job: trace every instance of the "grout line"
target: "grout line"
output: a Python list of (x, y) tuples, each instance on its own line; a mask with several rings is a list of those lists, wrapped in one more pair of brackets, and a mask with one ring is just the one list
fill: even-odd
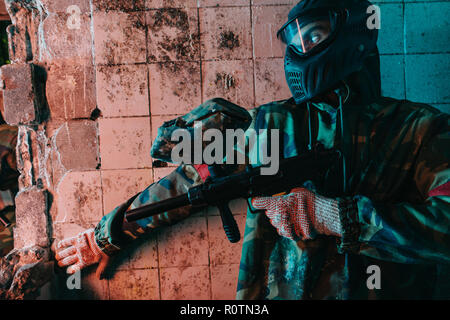
[[(150, 134), (150, 140), (151, 146), (153, 143), (153, 119), (152, 110), (151, 97), (150, 82), (151, 84), (150, 75), (150, 69), (148, 66), (148, 55), (149, 57), (148, 39), (149, 33), (147, 21), (147, 15), (145, 16), (146, 26), (146, 57), (147, 65), (146, 63), (147, 79), (148, 98), (149, 110)], [(162, 298), (161, 279), (160, 265), (159, 244), (159, 234), (160, 233), (156, 232), (155, 239), (156, 255), (158, 283), (158, 290), (159, 300), (163, 299)], [(151, 170), (152, 174), (152, 178), (153, 184), (155, 181), (155, 169), (152, 164)]]
[(406, 6), (403, 2), (402, 7), (403, 29), (403, 81), (404, 87), (403, 98), (407, 100), (407, 74), (406, 57), (407, 53), (406, 34), (406, 22), (407, 24), (406, 17), (406, 13), (405, 15), (406, 10)]
[(199, 58), (200, 78), (200, 93), (201, 97), (200, 101), (203, 105), (204, 102), (203, 81), (204, 81), (203, 76), (203, 67), (202, 42), (201, 30), (200, 15), (200, 9), (198, 6), (197, 11), (197, 27), (199, 43), (198, 42)]
[[(97, 73), (96, 71), (97, 67), (96, 63), (95, 40), (94, 13), (93, 0), (89, 0), (90, 12), (90, 26), (91, 40), (92, 64), (94, 68), (94, 75), (95, 90), (96, 108), (98, 108), (97, 86), (97, 77), (96, 79)], [(104, 200), (103, 189), (103, 182), (102, 169), (95, 171), (99, 171), (100, 177), (101, 199), (102, 213), (102, 217), (105, 216)], [(101, 160), (102, 162), (100, 144), (101, 144), (99, 123), (96, 120), (96, 126), (98, 142), (98, 150), (100, 167), (101, 169)], [(110, 283), (111, 279), (107, 279), (106, 284), (107, 299), (111, 301)]]
[[(205, 80), (203, 76), (203, 51), (202, 53), (203, 45), (203, 39), (201, 31), (201, 24), (200, 7), (197, 7), (197, 29), (199, 42), (198, 43), (199, 64), (200, 76), (200, 101), (202, 105), (204, 102), (204, 90), (203, 81)], [(209, 295), (210, 295), (209, 299), (212, 299), (213, 295), (212, 282), (211, 257), (210, 239), (209, 230), (209, 223), (206, 211), (206, 208), (203, 212), (203, 216), (206, 226), (207, 241), (208, 251), (208, 265), (209, 287)], [(199, 1), (196, 2), (199, 4)]]
[[(200, 101), (202, 105), (204, 102), (204, 92), (203, 83), (204, 79), (203, 74), (203, 54), (202, 50), (203, 46), (203, 39), (201, 31), (200, 13), (200, 9), (198, 6), (197, 11), (197, 29), (199, 42), (198, 45), (199, 50), (198, 54), (199, 54), (200, 86)], [(209, 223), (207, 215), (206, 208), (203, 212), (203, 216), (206, 226), (207, 241), (208, 251), (208, 265), (209, 287), (209, 295), (210, 295), (209, 299), (212, 299), (213, 295), (212, 282), (211, 257), (210, 239), (209, 230)]]
[(253, 72), (252, 71), (253, 100), (253, 104), (252, 108), (255, 108), (257, 99), (256, 96), (256, 78), (255, 71), (256, 73), (255, 64), (255, 56), (254, 35), (254, 29), (253, 12), (251, 2), (251, 0), (249, 0), (250, 2), (249, 10), (250, 14), (250, 21), (251, 37), (251, 41), (252, 61), (252, 66)]

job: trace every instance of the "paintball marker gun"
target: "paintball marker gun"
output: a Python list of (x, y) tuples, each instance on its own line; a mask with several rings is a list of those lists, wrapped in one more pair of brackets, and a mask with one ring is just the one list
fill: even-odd
[(188, 192), (179, 196), (157, 202), (131, 210), (126, 213), (126, 220), (130, 222), (189, 205), (200, 208), (214, 206), (219, 209), (224, 229), (229, 241), (233, 243), (240, 241), (240, 233), (228, 204), (232, 200), (241, 198), (245, 199), (262, 196), (270, 196), (284, 192), (300, 186), (306, 181), (310, 180), (315, 181), (331, 167), (341, 154), (335, 150), (319, 150), (315, 149), (295, 157), (281, 159), (278, 172), (274, 175), (261, 175), (261, 170), (264, 166), (255, 167), (247, 166), (245, 170), (234, 174), (209, 178), (202, 184), (190, 188)]

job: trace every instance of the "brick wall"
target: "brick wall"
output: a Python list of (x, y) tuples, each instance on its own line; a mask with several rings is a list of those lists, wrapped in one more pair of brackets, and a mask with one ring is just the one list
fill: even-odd
[[(11, 102), (5, 109), (29, 111), (12, 113), (9, 122), (20, 126), (18, 155), (20, 160), (22, 198), (40, 201), (33, 214), (49, 219), (39, 224), (41, 232), (19, 232), (16, 236), (16, 247), (36, 243), (46, 247), (46, 237), (60, 239), (73, 235), (96, 224), (101, 217), (128, 198), (169, 173), (173, 168), (153, 168), (149, 151), (157, 129), (164, 121), (185, 113), (212, 97), (221, 96), (247, 108), (290, 96), (284, 77), (282, 55), (275, 33), (295, 1), (291, 0), (152, 0), (120, 1), (86, 0), (42, 0), (33, 7), (24, 5), (13, 18), (14, 28), (10, 29), (12, 62), (10, 74), (22, 75), (29, 85), (22, 88), (31, 93), (25, 97), (45, 95), (46, 101), (25, 99), (20, 106)], [(48, 290), (49, 297), (66, 298), (128, 299), (233, 299), (235, 292), (241, 244), (230, 245), (226, 240), (217, 211), (211, 208), (165, 230), (160, 230), (115, 259), (112, 279), (99, 281), (95, 279), (92, 268), (83, 271), (82, 290), (66, 290), (64, 274), (57, 275)], [(380, 47), (384, 95), (428, 103), (449, 111), (449, 30), (446, 15), (450, 2), (381, 1)], [(245, 203), (235, 202), (232, 209), (243, 234), (245, 221)], [(41, 93), (30, 83), (39, 70), (45, 70), (46, 86)], [(33, 222), (24, 218), (19, 230), (34, 228)], [(6, 1), (9, 6), (27, 1)], [(32, 36), (25, 37), (24, 25)], [(2, 77), (7, 80), (7, 69)]]

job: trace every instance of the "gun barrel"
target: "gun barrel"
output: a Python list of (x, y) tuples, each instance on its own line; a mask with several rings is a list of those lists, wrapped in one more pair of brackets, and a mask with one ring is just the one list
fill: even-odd
[(189, 205), (190, 203), (188, 196), (188, 194), (184, 194), (179, 196), (157, 202), (147, 205), (133, 209), (127, 212), (125, 217), (128, 222), (132, 222), (137, 220), (155, 215), (172, 210), (178, 208)]

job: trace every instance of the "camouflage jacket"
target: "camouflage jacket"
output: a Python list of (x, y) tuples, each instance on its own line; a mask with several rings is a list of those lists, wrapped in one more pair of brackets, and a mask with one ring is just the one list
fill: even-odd
[(0, 124), (0, 195), (0, 211), (12, 224), (7, 228), (0, 224), (0, 257), (6, 255), (14, 247), (13, 240), (13, 229), (15, 225), (14, 197), (17, 192), (18, 186), (17, 180), (18, 176), (15, 153), (15, 151), (17, 140), (17, 127), (12, 127), (5, 124)]
[[(237, 299), (378, 299), (401, 298), (450, 298), (450, 284), (448, 275), (450, 270), (450, 178), (449, 160), (450, 156), (449, 116), (427, 105), (385, 98), (381, 98), (372, 104), (362, 105), (349, 98), (343, 103), (341, 120), (336, 109), (325, 103), (296, 106), (292, 100), (273, 102), (249, 111), (252, 117), (250, 128), (257, 129), (259, 142), (267, 142), (267, 132), (271, 129), (281, 129), (280, 153), (282, 157), (291, 157), (306, 151), (309, 144), (320, 143), (327, 148), (338, 148), (345, 158), (343, 171), (341, 165), (332, 168), (323, 181), (313, 181), (318, 193), (339, 198), (344, 205), (341, 212), (344, 234), (342, 238), (320, 237), (308, 242), (298, 242), (279, 236), (264, 214), (247, 212), (247, 216), (237, 290)], [(124, 222), (123, 214), (126, 210), (183, 193), (191, 186), (201, 183), (202, 179), (193, 166), (181, 165), (173, 172), (114, 210), (103, 218), (96, 227), (96, 241), (106, 253), (111, 254), (142, 235), (162, 226), (169, 225), (190, 215), (193, 209), (174, 210), (154, 217), (131, 223)], [(367, 267), (377, 265), (381, 272), (381, 290), (370, 290), (367, 285)], [(341, 171), (345, 172), (345, 193)]]

